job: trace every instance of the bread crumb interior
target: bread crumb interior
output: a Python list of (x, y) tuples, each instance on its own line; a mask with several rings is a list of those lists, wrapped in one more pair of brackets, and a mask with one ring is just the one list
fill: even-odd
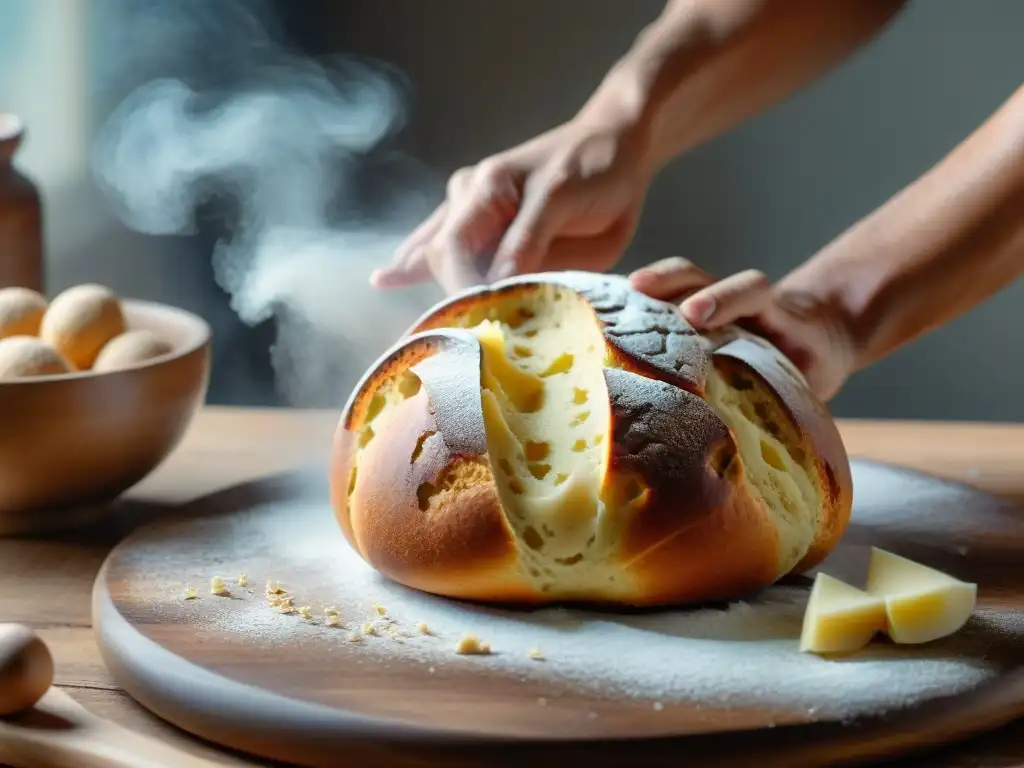
[(517, 537), (526, 578), (547, 595), (562, 600), (584, 599), (598, 593), (614, 595), (627, 586), (628, 575), (603, 566), (621, 519), (600, 495), (609, 447), (610, 412), (604, 375), (605, 343), (599, 323), (588, 303), (574, 291), (553, 284), (511, 296), (464, 318), (464, 325), (479, 338), (483, 350), (482, 399), (490, 459), (506, 515)]
[(810, 458), (800, 446), (800, 439), (787, 414), (783, 413), (774, 396), (756, 376), (713, 365), (707, 383), (706, 400), (734, 435), (747, 480), (775, 522), (779, 535), (779, 577), (789, 572), (807, 553), (814, 541), (822, 512), (822, 486)]

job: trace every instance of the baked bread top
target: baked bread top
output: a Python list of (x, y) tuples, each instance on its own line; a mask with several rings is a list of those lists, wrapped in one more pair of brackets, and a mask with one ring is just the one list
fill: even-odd
[(345, 537), (364, 559), (386, 576), (413, 588), (458, 598), (521, 603), (576, 601), (635, 605), (661, 605), (739, 597), (818, 564), (833, 549), (847, 526), (852, 499), (849, 461), (832, 418), (793, 365), (767, 341), (734, 328), (711, 337), (697, 334), (672, 305), (633, 291), (626, 278), (577, 271), (522, 276), (461, 294), (437, 304), (365, 373), (343, 410), (331, 463), (332, 503)]

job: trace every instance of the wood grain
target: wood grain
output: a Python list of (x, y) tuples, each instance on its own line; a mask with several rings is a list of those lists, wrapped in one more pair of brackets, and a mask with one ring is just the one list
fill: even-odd
[[(340, 595), (346, 584), (317, 580), (336, 563), (345, 544), (332, 522), (325, 489), (302, 479), (251, 483), (194, 503), (178, 517), (142, 528), (115, 548), (99, 576), (94, 597), (94, 621), (106, 662), (126, 689), (153, 711), (190, 731), (232, 747), (308, 766), (329, 766), (354, 742), (396, 765), (419, 765), (424, 751), (445, 748), (449, 759), (463, 762), (482, 757), (512, 765), (545, 754), (595, 765), (619, 765), (627, 753), (647, 765), (829, 766), (903, 752), (999, 726), (1024, 713), (1024, 671), (1018, 648), (1024, 646), (1024, 522), (1009, 503), (967, 488), (903, 471), (859, 462), (855, 476), (858, 499), (848, 536), (822, 569), (854, 583), (862, 582), (869, 546), (882, 546), (980, 583), (979, 616), (955, 638), (886, 657), (889, 664), (925, 656), (986, 665), (992, 680), (954, 697), (949, 690), (912, 706), (894, 697), (884, 717), (853, 709), (853, 725), (819, 715), (827, 697), (843, 698), (842, 688), (808, 695), (803, 704), (768, 698), (720, 706), (716, 696), (653, 705), (656, 697), (626, 697), (565, 682), (557, 676), (558, 657), (549, 660), (556, 674), (531, 678), (481, 664), (458, 664), (450, 653), (434, 667), (385, 639), (346, 644), (340, 631), (316, 631), (300, 619), (279, 621), (254, 639), (253, 627), (238, 619), (247, 604), (270, 615), (259, 589), (266, 578), (280, 579), (301, 593), (297, 600), (320, 607), (370, 595)], [(258, 582), (252, 596), (239, 587), (231, 598), (207, 598), (205, 605), (182, 600), (182, 579), (245, 570)], [(283, 554), (283, 535), (295, 545)], [(315, 545), (330, 538), (338, 549)]]
[[(73, 697), (97, 714), (203, 754), (215, 754), (213, 748), (153, 716), (118, 689), (102, 661), (91, 630), (89, 598), (94, 577), (111, 547), (138, 524), (172, 513), (177, 506), (241, 482), (279, 472), (299, 469), (321, 460), (330, 442), (337, 420), (336, 412), (208, 407), (201, 412), (181, 445), (157, 471), (129, 492), (107, 523), (85, 532), (41, 541), (0, 540), (0, 618), (24, 622), (40, 631), (49, 642), (56, 642), (57, 684), (65, 685)], [(1024, 500), (1024, 426), (975, 423), (942, 423), (864, 420), (839, 422), (850, 455), (880, 460), (963, 481), (1009, 499)], [(1020, 721), (957, 745), (943, 747), (922, 757), (890, 764), (915, 768), (1005, 768), (1024, 765), (1024, 728)], [(239, 765), (263, 765), (267, 762), (236, 758)], [(378, 765), (366, 754), (358, 764), (366, 766)], [(430, 764), (447, 764), (439, 757)]]

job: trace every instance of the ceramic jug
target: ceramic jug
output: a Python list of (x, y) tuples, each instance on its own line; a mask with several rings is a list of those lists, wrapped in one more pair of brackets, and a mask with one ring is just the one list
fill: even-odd
[(14, 159), (24, 135), (24, 124), (16, 115), (0, 113), (0, 287), (21, 286), (44, 292), (44, 285), (42, 207), (40, 195), (34, 183), (15, 167)]

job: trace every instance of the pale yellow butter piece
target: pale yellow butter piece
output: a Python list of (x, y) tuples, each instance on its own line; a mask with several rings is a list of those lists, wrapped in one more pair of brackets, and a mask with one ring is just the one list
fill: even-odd
[(886, 614), (884, 598), (869, 594), (827, 574), (818, 572), (805, 610), (800, 645), (801, 651), (823, 654), (847, 653), (859, 650), (868, 645), (875, 634), (885, 630)]
[(886, 632), (895, 643), (914, 644), (925, 643), (951, 635), (964, 626), (974, 612), (977, 594), (977, 585), (957, 579), (938, 570), (877, 548), (872, 548), (867, 583), (867, 592), (884, 599), (886, 612)]

